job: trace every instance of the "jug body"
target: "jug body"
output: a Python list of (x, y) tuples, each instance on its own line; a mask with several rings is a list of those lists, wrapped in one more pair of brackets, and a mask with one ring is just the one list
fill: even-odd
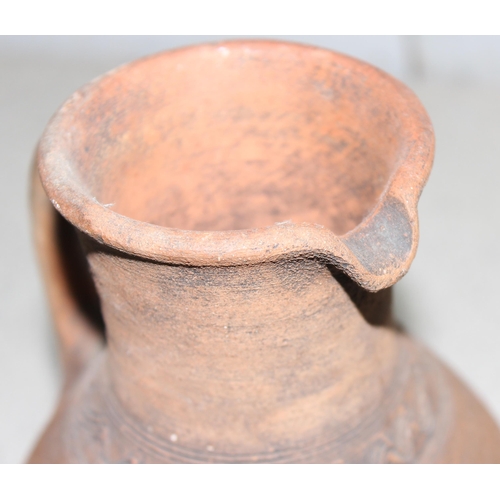
[(31, 462), (107, 463), (242, 462), (380, 463), (385, 462), (500, 462), (500, 433), (485, 409), (459, 380), (424, 348), (393, 327), (390, 309), (391, 286), (407, 272), (418, 245), (417, 201), (431, 168), (434, 147), (432, 127), (420, 103), (406, 87), (371, 66), (328, 51), (283, 42), (240, 42), (195, 47), (156, 55), (113, 71), (74, 94), (54, 117), (40, 143), (33, 183), (35, 234), (55, 324), (61, 340), (66, 380), (58, 410), (31, 456)]

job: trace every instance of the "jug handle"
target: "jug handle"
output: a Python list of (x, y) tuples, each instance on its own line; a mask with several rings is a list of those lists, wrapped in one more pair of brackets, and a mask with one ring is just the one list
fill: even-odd
[(57, 211), (48, 198), (44, 190), (35, 163), (32, 168), (31, 189), (31, 202), (34, 238), (38, 258), (54, 324), (59, 339), (66, 382), (70, 384), (88, 363), (104, 347), (104, 327), (99, 307), (99, 300), (82, 251), (78, 241), (76, 231)]

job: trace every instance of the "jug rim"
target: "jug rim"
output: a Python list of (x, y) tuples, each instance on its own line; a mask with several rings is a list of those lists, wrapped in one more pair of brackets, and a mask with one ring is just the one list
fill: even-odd
[[(296, 43), (264, 40), (233, 40), (222, 42), (197, 45), (159, 53), (121, 66), (94, 80), (72, 95), (52, 118), (43, 135), (37, 150), (37, 164), (43, 186), (54, 207), (71, 223), (88, 236), (123, 253), (159, 262), (181, 265), (200, 266), (228, 266), (249, 265), (295, 257), (323, 259), (347, 274), (364, 288), (374, 291), (393, 285), (407, 272), (416, 252), (418, 241), (418, 224), (417, 203), (431, 169), (434, 153), (434, 133), (428, 116), (415, 94), (403, 84), (384, 72), (355, 58), (325, 49)], [(83, 186), (72, 165), (67, 146), (71, 127), (72, 114), (84, 97), (96, 90), (99, 82), (116, 76), (139, 64), (150, 63), (180, 51), (220, 50), (227, 47), (257, 47), (271, 50), (275, 47), (289, 47), (293, 50), (300, 50), (325, 52), (343, 64), (366, 73), (368, 79), (381, 79), (392, 84), (394, 95), (390, 97), (404, 124), (404, 146), (386, 186), (371, 210), (356, 227), (340, 236), (320, 224), (301, 222), (281, 221), (267, 227), (216, 231), (197, 231), (160, 226), (125, 216), (100, 203)]]

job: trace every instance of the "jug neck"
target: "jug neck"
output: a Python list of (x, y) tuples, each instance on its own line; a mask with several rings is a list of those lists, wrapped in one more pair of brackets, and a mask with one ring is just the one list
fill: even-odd
[[(121, 254), (94, 243), (87, 253), (101, 301), (107, 336), (107, 367), (113, 392), (122, 410), (167, 439), (172, 436), (194, 449), (217, 446), (230, 453), (244, 449), (250, 453), (263, 453), (262, 446), (286, 447), (292, 429), (300, 428), (299, 441), (309, 439), (342, 422), (346, 425), (370, 407), (375, 408), (382, 397), (395, 354), (391, 332), (383, 327), (390, 320), (390, 289), (374, 294), (364, 290), (323, 262), (307, 258), (297, 258), (251, 266), (219, 267), (171, 266)], [(366, 395), (366, 387), (374, 376), (380, 379), (377, 389)]]
[[(131, 257), (94, 243), (86, 251), (100, 297), (107, 335), (106, 362), (113, 395), (124, 412), (167, 440), (172, 436), (195, 450), (217, 445), (228, 453), (247, 447), (249, 453), (260, 453), (263, 446), (285, 447), (298, 420), (302, 420), (300, 441), (310, 439), (342, 421), (346, 424), (378, 404), (395, 358), (392, 332), (383, 327), (390, 322), (390, 290), (373, 293), (367, 292), (325, 263), (313, 259), (293, 258), (251, 266), (215, 267), (174, 266)], [(380, 377), (379, 390), (364, 394), (366, 381), (371, 377)]]

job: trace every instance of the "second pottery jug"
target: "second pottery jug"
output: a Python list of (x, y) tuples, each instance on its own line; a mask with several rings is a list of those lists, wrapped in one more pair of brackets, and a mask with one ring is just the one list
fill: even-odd
[(112, 71), (76, 92), (55, 115), (40, 142), (33, 179), (33, 200), (36, 241), (55, 323), (61, 342), (66, 380), (58, 409), (30, 458), (31, 462), (79, 463), (268, 462), (358, 463), (411, 462), (500, 462), (500, 434), (490, 415), (462, 383), (426, 349), (393, 327), (390, 309), (391, 286), (407, 272), (416, 252), (418, 237), (417, 202), (433, 162), (434, 138), (431, 124), (416, 96), (402, 84), (368, 64), (322, 49), (280, 42), (242, 41), (185, 48), (149, 57)]

